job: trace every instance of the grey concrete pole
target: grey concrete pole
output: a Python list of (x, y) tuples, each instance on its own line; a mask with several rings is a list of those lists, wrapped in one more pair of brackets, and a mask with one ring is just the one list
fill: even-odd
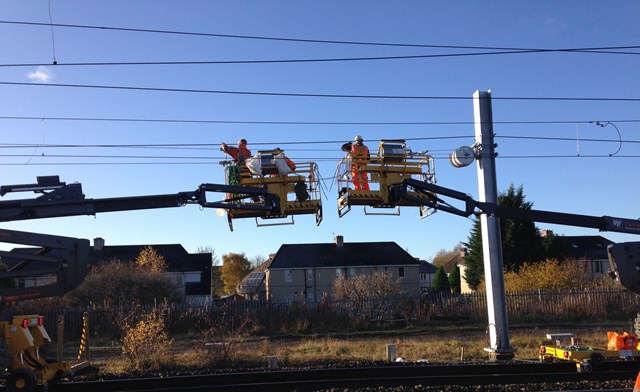
[[(503, 269), (503, 261), (500, 222), (498, 217), (482, 213), (480, 218), (482, 237), (485, 282), (486, 286), (488, 317), (488, 327), (490, 347), (485, 348), (491, 360), (507, 360), (513, 358), (515, 350), (510, 346), (509, 339)], [(479, 201), (497, 205), (498, 199), (495, 160), (495, 150), (491, 98), (491, 91), (484, 92), (476, 91), (473, 95), (475, 127), (475, 140), (478, 147), (477, 164), (479, 195)]]

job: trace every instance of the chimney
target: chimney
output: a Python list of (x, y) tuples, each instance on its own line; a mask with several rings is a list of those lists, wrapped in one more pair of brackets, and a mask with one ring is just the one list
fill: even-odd
[(105, 244), (105, 240), (104, 239), (100, 237), (96, 237), (95, 239), (94, 237), (94, 249), (97, 251), (101, 251), (103, 248)]
[(466, 257), (467, 253), (467, 249), (465, 248), (461, 248), (460, 251), (460, 256), (463, 260)]
[(542, 229), (544, 230), (540, 230), (540, 237), (544, 238), (549, 237), (551, 237), (553, 235), (553, 231), (549, 229)]
[(336, 246), (339, 248), (343, 248), (344, 244), (343, 236), (341, 235), (336, 235), (334, 238)]

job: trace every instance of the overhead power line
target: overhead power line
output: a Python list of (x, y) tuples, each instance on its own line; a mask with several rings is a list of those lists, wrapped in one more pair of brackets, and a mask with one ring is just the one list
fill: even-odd
[[(109, 166), (140, 165), (212, 165), (212, 162), (209, 160), (200, 162), (194, 161), (187, 162), (165, 161), (155, 161), (151, 162), (147, 161), (129, 161), (89, 162), (85, 161), (79, 162), (8, 162), (9, 163), (0, 162), (0, 166), (86, 166), (90, 165)], [(607, 153), (602, 155), (529, 155), (507, 156), (498, 156), (496, 159), (587, 159), (600, 159), (604, 158), (615, 159), (635, 159), (640, 158), (640, 155), (619, 155), (611, 156)], [(337, 161), (333, 158), (324, 158), (316, 160), (329, 161)], [(435, 159), (448, 159), (448, 156), (434, 156)], [(24, 157), (35, 158), (31, 156), (25, 155)]]
[[(403, 47), (423, 48), (456, 49), (490, 50), (511, 51), (550, 52), (601, 52), (610, 54), (618, 52), (609, 52), (612, 50), (638, 49), (638, 46), (590, 47), (584, 48), (565, 48), (553, 49), (480, 46), (450, 45), (419, 44), (411, 43), (399, 43), (335, 40), (310, 39), (298, 38), (243, 35), (197, 32), (154, 29), (131, 28), (106, 26), (68, 24), (59, 24), (36, 22), (0, 20), (0, 24), (5, 24), (52, 27), (83, 29), (88, 29), (106, 31), (114, 31), (163, 34), (239, 39), (252, 40), (279, 41), (305, 43), (328, 44), (372, 46)], [(634, 52), (622, 54), (639, 54)]]
[[(54, 62), (57, 67), (66, 66), (74, 67), (103, 66), (141, 66), (158, 65), (162, 66), (175, 65), (218, 65), (241, 64), (270, 64), (303, 63), (342, 62), (373, 61), (398, 60), (409, 60), (435, 58), (478, 56), (501, 55), (524, 54), (547, 52), (554, 52), (557, 50), (540, 49), (542, 50), (530, 50), (506, 50), (486, 52), (449, 53), (439, 54), (417, 55), (389, 56), (353, 57), (302, 59), (282, 59), (260, 60), (220, 60), (198, 61), (132, 61), (128, 62), (124, 61), (114, 62), (71, 62), (67, 63), (58, 61)], [(6, 63), (0, 65), (2, 68), (13, 67), (31, 67), (48, 66), (52, 63)], [(632, 55), (640, 55), (640, 52), (615, 52), (599, 50), (588, 50), (588, 53), (623, 54)], [(632, 46), (631, 48), (640, 49), (640, 46)], [(586, 52), (583, 50), (575, 50), (581, 52)], [(574, 51), (572, 50), (562, 50), (565, 51)]]
[[(0, 149), (17, 148), (34, 148), (38, 147), (47, 148), (182, 148), (186, 149), (191, 148), (217, 148), (220, 143), (171, 143), (149, 144), (49, 144), (27, 143), (0, 143)], [(337, 144), (344, 143), (344, 140), (318, 140), (316, 141), (285, 141), (253, 142), (250, 144), (254, 146), (277, 145), (306, 145), (329, 144)], [(527, 136), (495, 135), (495, 139), (514, 139), (544, 141), (568, 141), (575, 142), (576, 138), (561, 137)], [(461, 136), (463, 135), (453, 135), (451, 136), (417, 137), (409, 138), (398, 137), (399, 140), (412, 141), (427, 141), (442, 140), (465, 139), (473, 139), (474, 135)], [(625, 143), (640, 144), (640, 140), (600, 139), (602, 138), (580, 138), (579, 141), (584, 142), (613, 142), (617, 143), (621, 141)], [(379, 142), (381, 139), (371, 139), (368, 141)]]
[[(386, 121), (377, 122), (363, 121), (349, 121), (345, 122), (329, 121), (264, 121), (222, 120), (204, 119), (200, 120), (188, 119), (132, 118), (79, 117), (25, 116), (0, 116), (0, 120), (21, 120), (52, 121), (81, 121), (104, 122), (139, 122), (162, 123), (184, 123), (207, 124), (243, 124), (266, 125), (474, 125), (475, 121), (404, 121), (400, 122)], [(582, 124), (593, 123), (596, 121), (590, 120), (546, 120), (534, 121), (524, 120), (522, 121), (493, 121), (493, 124)], [(640, 123), (640, 119), (629, 119), (625, 120), (600, 120), (600, 122), (631, 123)]]
[[(475, 98), (466, 96), (410, 96), (388, 95), (371, 95), (337, 94), (299, 93), (244, 91), (192, 89), (149, 87), (121, 86), (98, 85), (76, 84), (63, 84), (47, 83), (47, 84), (24, 82), (14, 82), (0, 81), (0, 85), (75, 88), (99, 89), (135, 91), (158, 92), (170, 92), (189, 93), (243, 95), (262, 96), (297, 97), (322, 98), (372, 99), (415, 100), (471, 100)], [(491, 100), (518, 100), (541, 101), (597, 101), (620, 102), (640, 102), (640, 98), (585, 97), (499, 97), (493, 96)]]

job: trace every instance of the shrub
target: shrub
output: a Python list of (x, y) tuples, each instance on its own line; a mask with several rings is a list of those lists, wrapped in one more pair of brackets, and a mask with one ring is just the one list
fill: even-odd
[(117, 260), (113, 260), (106, 263), (92, 267), (84, 282), (77, 288), (67, 295), (69, 301), (72, 305), (81, 306), (108, 303), (112, 305), (136, 303), (146, 305), (152, 304), (157, 301), (167, 299), (171, 301), (179, 300), (180, 296), (178, 285), (165, 273), (150, 271), (147, 267), (132, 263), (128, 263)]
[(166, 308), (156, 306), (150, 311), (137, 314), (132, 312), (129, 319), (123, 321), (122, 328), (122, 347), (123, 353), (135, 370), (156, 369), (169, 358), (169, 352), (172, 342), (168, 335), (166, 328)]

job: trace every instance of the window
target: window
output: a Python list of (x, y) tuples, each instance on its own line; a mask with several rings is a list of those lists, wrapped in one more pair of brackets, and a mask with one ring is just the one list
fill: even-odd
[(351, 267), (350, 269), (349, 267), (349, 276), (351, 277), (355, 277), (357, 274), (357, 269), (355, 267)]
[(342, 269), (338, 268), (336, 268), (336, 278), (338, 278), (342, 276)]
[(309, 281), (313, 281), (313, 270), (311, 269), (307, 269), (307, 280)]
[(285, 282), (290, 283), (292, 282), (292, 270), (288, 269), (286, 270), (285, 271)]
[(401, 278), (405, 277), (405, 272), (404, 267), (399, 267), (398, 272), (398, 276)]
[(599, 260), (594, 260), (593, 263), (593, 272), (597, 273), (601, 272), (602, 268), (601, 267), (601, 261)]

